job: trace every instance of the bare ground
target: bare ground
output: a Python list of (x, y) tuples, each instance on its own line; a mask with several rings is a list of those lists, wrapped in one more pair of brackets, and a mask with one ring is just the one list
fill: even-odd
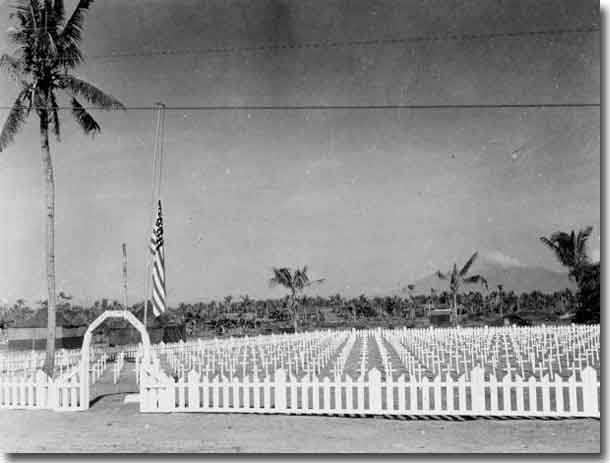
[(191, 453), (204, 452), (232, 453), (237, 452), (272, 453), (290, 452), (321, 453), (365, 452), (370, 453), (424, 453), (437, 452), (530, 453), (600, 453), (600, 420), (474, 420), (461, 422), (433, 420), (403, 420), (393, 419), (221, 414), (141, 414), (137, 404), (123, 404), (125, 394), (114, 394), (102, 397), (89, 411), (63, 413), (50, 411), (0, 410), (0, 449), (5, 453), (55, 452), (59, 453), (136, 452), (170, 453), (179, 452)]

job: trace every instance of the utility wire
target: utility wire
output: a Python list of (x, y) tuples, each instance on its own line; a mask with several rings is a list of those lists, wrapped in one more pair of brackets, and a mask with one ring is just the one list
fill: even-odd
[(130, 57), (188, 55), (223, 54), (230, 53), (296, 49), (310, 49), (386, 45), (393, 45), (416, 42), (455, 41), (478, 40), (485, 40), (505, 38), (544, 36), (552, 35), (573, 34), (600, 32), (600, 27), (588, 27), (586, 28), (560, 29), (533, 31), (468, 34), (456, 34), (425, 36), (417, 36), (400, 38), (341, 41), (320, 41), (300, 43), (268, 44), (249, 46), (231, 46), (200, 49), (173, 49), (125, 52), (120, 51), (102, 55), (92, 55), (87, 57), (88, 60), (93, 60)]
[[(596, 109), (601, 107), (600, 103), (576, 102), (578, 103), (536, 103), (514, 104), (442, 104), (420, 105), (411, 104), (399, 105), (282, 105), (220, 105), (166, 106), (165, 110), (178, 111), (233, 111), (237, 110), (248, 111), (281, 111), (352, 110), (434, 110), (457, 109), (564, 109), (572, 108), (581, 109)], [(149, 111), (153, 110), (155, 106), (132, 106), (107, 108), (93, 105), (83, 107), (87, 110), (107, 110)], [(72, 110), (72, 106), (57, 106), (57, 110)], [(0, 110), (8, 110), (14, 106), (0, 105)], [(52, 109), (48, 107), (40, 107), (32, 106), (31, 109)]]

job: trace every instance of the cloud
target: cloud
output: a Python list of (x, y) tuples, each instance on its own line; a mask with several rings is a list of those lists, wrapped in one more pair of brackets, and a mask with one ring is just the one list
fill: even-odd
[(515, 266), (519, 267), (524, 265), (522, 262), (516, 258), (507, 255), (498, 250), (493, 250), (495, 251), (490, 251), (483, 254), (483, 257), (492, 262), (499, 264), (503, 266)]

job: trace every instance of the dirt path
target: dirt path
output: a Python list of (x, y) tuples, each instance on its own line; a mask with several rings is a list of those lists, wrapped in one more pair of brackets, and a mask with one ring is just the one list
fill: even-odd
[(44, 411), (0, 410), (0, 449), (5, 453), (28, 452), (218, 452), (224, 453), (243, 452), (297, 452), (320, 453), (349, 452), (413, 452), (418, 453), (441, 452), (558, 452), (565, 453), (581, 452), (598, 453), (600, 449), (600, 422), (596, 420), (481, 420), (460, 422), (440, 421), (412, 421), (364, 418), (207, 414), (140, 414), (137, 404), (123, 404), (124, 394), (103, 396), (89, 411), (70, 413)]
[(109, 363), (106, 369), (98, 381), (91, 386), (90, 393), (90, 401), (94, 402), (98, 401), (102, 397), (110, 394), (127, 393), (136, 393), (139, 391), (138, 386), (136, 381), (135, 364), (131, 362), (125, 362), (124, 366), (119, 375), (119, 380), (116, 385), (114, 382), (113, 363)]

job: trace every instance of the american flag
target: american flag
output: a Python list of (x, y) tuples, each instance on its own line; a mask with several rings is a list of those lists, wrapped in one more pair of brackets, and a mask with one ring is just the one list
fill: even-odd
[(163, 224), (161, 202), (159, 199), (158, 204), (158, 212), (157, 217), (150, 242), (150, 251), (153, 256), (152, 277), (152, 290), (153, 312), (156, 317), (166, 311), (165, 269), (164, 243), (163, 230)]

